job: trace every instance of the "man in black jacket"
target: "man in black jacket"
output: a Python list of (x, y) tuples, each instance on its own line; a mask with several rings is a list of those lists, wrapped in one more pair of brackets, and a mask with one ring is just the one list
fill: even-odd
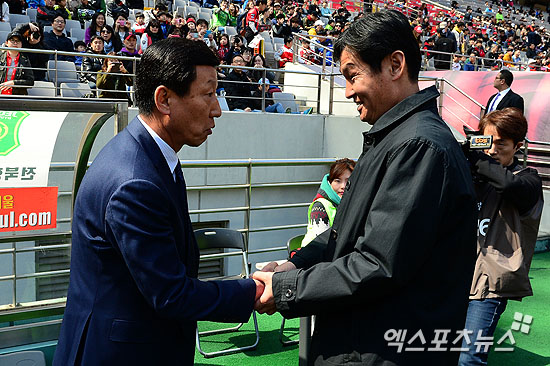
[(451, 70), (451, 53), (456, 52), (456, 42), (452, 39), (448, 38), (445, 34), (445, 30), (439, 27), (437, 31), (438, 33), (437, 38), (435, 42), (433, 50), (438, 52), (436, 54), (434, 51), (434, 65), (437, 70)]
[[(449, 348), (461, 346), (453, 342), (463, 330), (475, 256), (476, 218), (475, 194), (468, 164), (449, 128), (438, 115), (436, 101), (439, 93), (432, 87), (419, 91), (418, 78), (421, 62), (420, 52), (407, 18), (397, 11), (383, 11), (367, 15), (351, 25), (335, 43), (334, 55), (346, 80), (346, 96), (357, 104), (361, 120), (373, 126), (364, 136), (363, 152), (350, 178), (331, 229), (320, 235), (283, 265), (269, 264), (266, 269), (277, 272), (255, 272), (254, 278), (265, 282), (265, 291), (255, 307), (261, 312), (272, 313), (277, 310), (285, 317), (317, 315), (307, 363), (318, 365), (456, 365), (459, 353)], [(439, 352), (428, 352), (429, 348), (439, 348)]]
[[(252, 111), (251, 107), (252, 103), (251, 99), (252, 87), (250, 79), (242, 69), (233, 69), (229, 74), (222, 84), (226, 92), (226, 96), (229, 108), (232, 110), (239, 109), (247, 111)], [(232, 66), (246, 66), (246, 63), (241, 55), (235, 55), (232, 59)]]
[(508, 70), (501, 70), (494, 79), (494, 87), (498, 90), (497, 94), (492, 95), (489, 99), (485, 111), (485, 115), (495, 110), (501, 110), (510, 107), (518, 108), (524, 114), (524, 99), (519, 95), (515, 93), (510, 89), (513, 81), (513, 74)]
[(37, 13), (37, 21), (41, 27), (50, 26), (56, 16), (60, 15), (65, 18), (67, 17), (67, 13), (54, 8), (55, 0), (45, 0), (45, 5), (38, 6)]
[[(47, 48), (51, 50), (63, 51), (70, 52), (74, 52), (74, 47), (72, 41), (64, 34), (65, 24), (65, 18), (60, 14), (56, 16), (51, 24), (53, 29), (49, 32), (44, 34), (44, 42)], [(74, 62), (75, 58), (74, 56), (58, 55), (57, 59), (61, 61), (69, 61)], [(55, 59), (54, 55), (50, 55), (50, 59)]]

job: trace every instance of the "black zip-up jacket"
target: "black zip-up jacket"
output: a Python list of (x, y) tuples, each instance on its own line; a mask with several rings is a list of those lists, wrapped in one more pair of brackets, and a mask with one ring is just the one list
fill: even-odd
[[(436, 99), (439, 95), (434, 86), (406, 98), (384, 114), (364, 136), (364, 149), (350, 178), (331, 229), (320, 235), (291, 259), (298, 269), (293, 271), (275, 273), (273, 277), (273, 293), (277, 309), (285, 318), (317, 314), (308, 362), (317, 365), (457, 365), (459, 352), (427, 352), (438, 328), (448, 330), (446, 347), (461, 347), (452, 343), (464, 326), (476, 249), (476, 210), (473, 184), (467, 160), (450, 130), (437, 113)], [(421, 339), (408, 343), (420, 330), (427, 343), (422, 344)], [(406, 347), (424, 347), (424, 352), (405, 351)], [(399, 353), (398, 346), (389, 343), (406, 340)]]

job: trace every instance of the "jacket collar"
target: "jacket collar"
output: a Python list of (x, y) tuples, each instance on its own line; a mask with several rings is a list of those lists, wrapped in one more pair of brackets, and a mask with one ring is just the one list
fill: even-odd
[(435, 99), (440, 95), (435, 86), (430, 87), (422, 90), (406, 98), (394, 106), (378, 119), (369, 131), (364, 133), (364, 136), (375, 134), (380, 132), (388, 128), (393, 127), (398, 123), (406, 116), (421, 106)]

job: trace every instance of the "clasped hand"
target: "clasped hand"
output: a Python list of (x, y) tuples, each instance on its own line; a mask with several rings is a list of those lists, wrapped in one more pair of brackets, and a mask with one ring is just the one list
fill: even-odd
[(261, 314), (266, 313), (269, 315), (275, 314), (276, 308), (273, 294), (272, 283), (272, 278), (274, 273), (277, 272), (288, 271), (297, 268), (290, 261), (278, 266), (277, 262), (271, 262), (260, 271), (253, 273), (252, 277), (256, 284), (256, 293), (254, 309)]

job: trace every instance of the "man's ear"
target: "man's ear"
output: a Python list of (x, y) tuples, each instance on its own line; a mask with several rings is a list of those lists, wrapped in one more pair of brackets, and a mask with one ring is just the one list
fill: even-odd
[(517, 151), (525, 144), (521, 141), (517, 143), (515, 147), (516, 152)]
[(170, 107), (169, 102), (170, 90), (166, 87), (163, 85), (159, 85), (155, 90), (154, 95), (154, 99), (155, 105), (158, 111), (162, 114), (166, 115), (170, 115)]
[(390, 70), (392, 76), (392, 80), (396, 80), (402, 77), (405, 71), (406, 65), (405, 56), (403, 52), (399, 50), (396, 50), (389, 56)]

